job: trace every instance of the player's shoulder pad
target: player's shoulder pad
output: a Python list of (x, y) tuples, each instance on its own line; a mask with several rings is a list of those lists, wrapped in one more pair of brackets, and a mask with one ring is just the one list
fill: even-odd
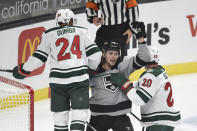
[(140, 77), (141, 77), (146, 74), (149, 73), (155, 76), (156, 77), (160, 75), (161, 73), (165, 72), (165, 69), (161, 66), (159, 66), (159, 67), (151, 69), (149, 69), (142, 73)]
[(60, 29), (72, 27), (79, 28), (83, 29), (88, 30), (87, 28), (79, 26), (65, 26), (61, 27), (57, 27), (51, 28), (45, 31), (44, 33), (46, 34), (52, 31)]

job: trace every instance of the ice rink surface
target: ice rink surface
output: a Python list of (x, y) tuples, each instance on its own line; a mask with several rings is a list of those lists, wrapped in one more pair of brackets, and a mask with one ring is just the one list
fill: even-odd
[[(172, 76), (170, 78), (172, 81), (173, 92), (173, 96), (175, 101), (175, 104), (177, 107), (181, 112), (182, 121), (181, 125), (176, 128), (175, 131), (197, 131), (197, 73), (193, 73), (195, 74), (188, 74), (184, 75)], [(53, 131), (53, 117), (52, 119), (53, 114), (50, 111), (50, 101), (51, 100), (47, 99), (35, 103), (35, 131)], [(141, 127), (139, 123), (135, 118), (130, 115), (129, 115), (132, 121), (135, 131), (141, 131)], [(139, 116), (139, 107), (137, 107), (133, 105), (133, 107), (132, 112), (138, 116)]]

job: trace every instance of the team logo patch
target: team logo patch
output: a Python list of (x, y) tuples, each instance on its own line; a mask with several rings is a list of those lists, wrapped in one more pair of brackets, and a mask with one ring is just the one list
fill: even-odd
[(110, 80), (110, 75), (106, 75), (104, 76), (103, 77), (103, 82), (106, 90), (110, 91), (111, 92), (115, 92), (119, 89), (118, 88), (117, 86), (112, 84)]
[(121, 0), (112, 0), (112, 3), (117, 3)]

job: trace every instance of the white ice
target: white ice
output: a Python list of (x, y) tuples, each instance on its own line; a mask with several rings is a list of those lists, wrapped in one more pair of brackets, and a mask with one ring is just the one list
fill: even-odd
[[(180, 109), (181, 112), (182, 122), (180, 126), (176, 127), (175, 131), (197, 131), (197, 73), (193, 73), (195, 74), (188, 74), (184, 75), (172, 76), (170, 77), (172, 81), (173, 89), (173, 94), (175, 101), (176, 106)], [(51, 112), (50, 111), (50, 101), (51, 100), (47, 99), (35, 103), (35, 131), (53, 131), (53, 116)], [(141, 131), (141, 127), (139, 123), (135, 118), (130, 115), (129, 115), (132, 121), (135, 131)], [(139, 116), (139, 107), (134, 106), (135, 107), (131, 111), (138, 116)]]

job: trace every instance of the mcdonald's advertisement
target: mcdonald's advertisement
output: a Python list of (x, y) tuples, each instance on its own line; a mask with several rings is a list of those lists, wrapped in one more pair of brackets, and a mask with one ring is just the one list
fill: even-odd
[[(31, 56), (33, 54), (37, 47), (40, 43), (42, 34), (45, 30), (45, 28), (43, 27), (38, 27), (36, 28), (28, 29), (21, 32), (21, 33), (18, 40), (18, 65), (20, 65), (22, 63), (26, 62), (30, 55)], [(44, 65), (39, 68), (33, 71), (32, 72), (29, 76), (32, 76), (41, 74), (43, 72), (45, 65)]]

